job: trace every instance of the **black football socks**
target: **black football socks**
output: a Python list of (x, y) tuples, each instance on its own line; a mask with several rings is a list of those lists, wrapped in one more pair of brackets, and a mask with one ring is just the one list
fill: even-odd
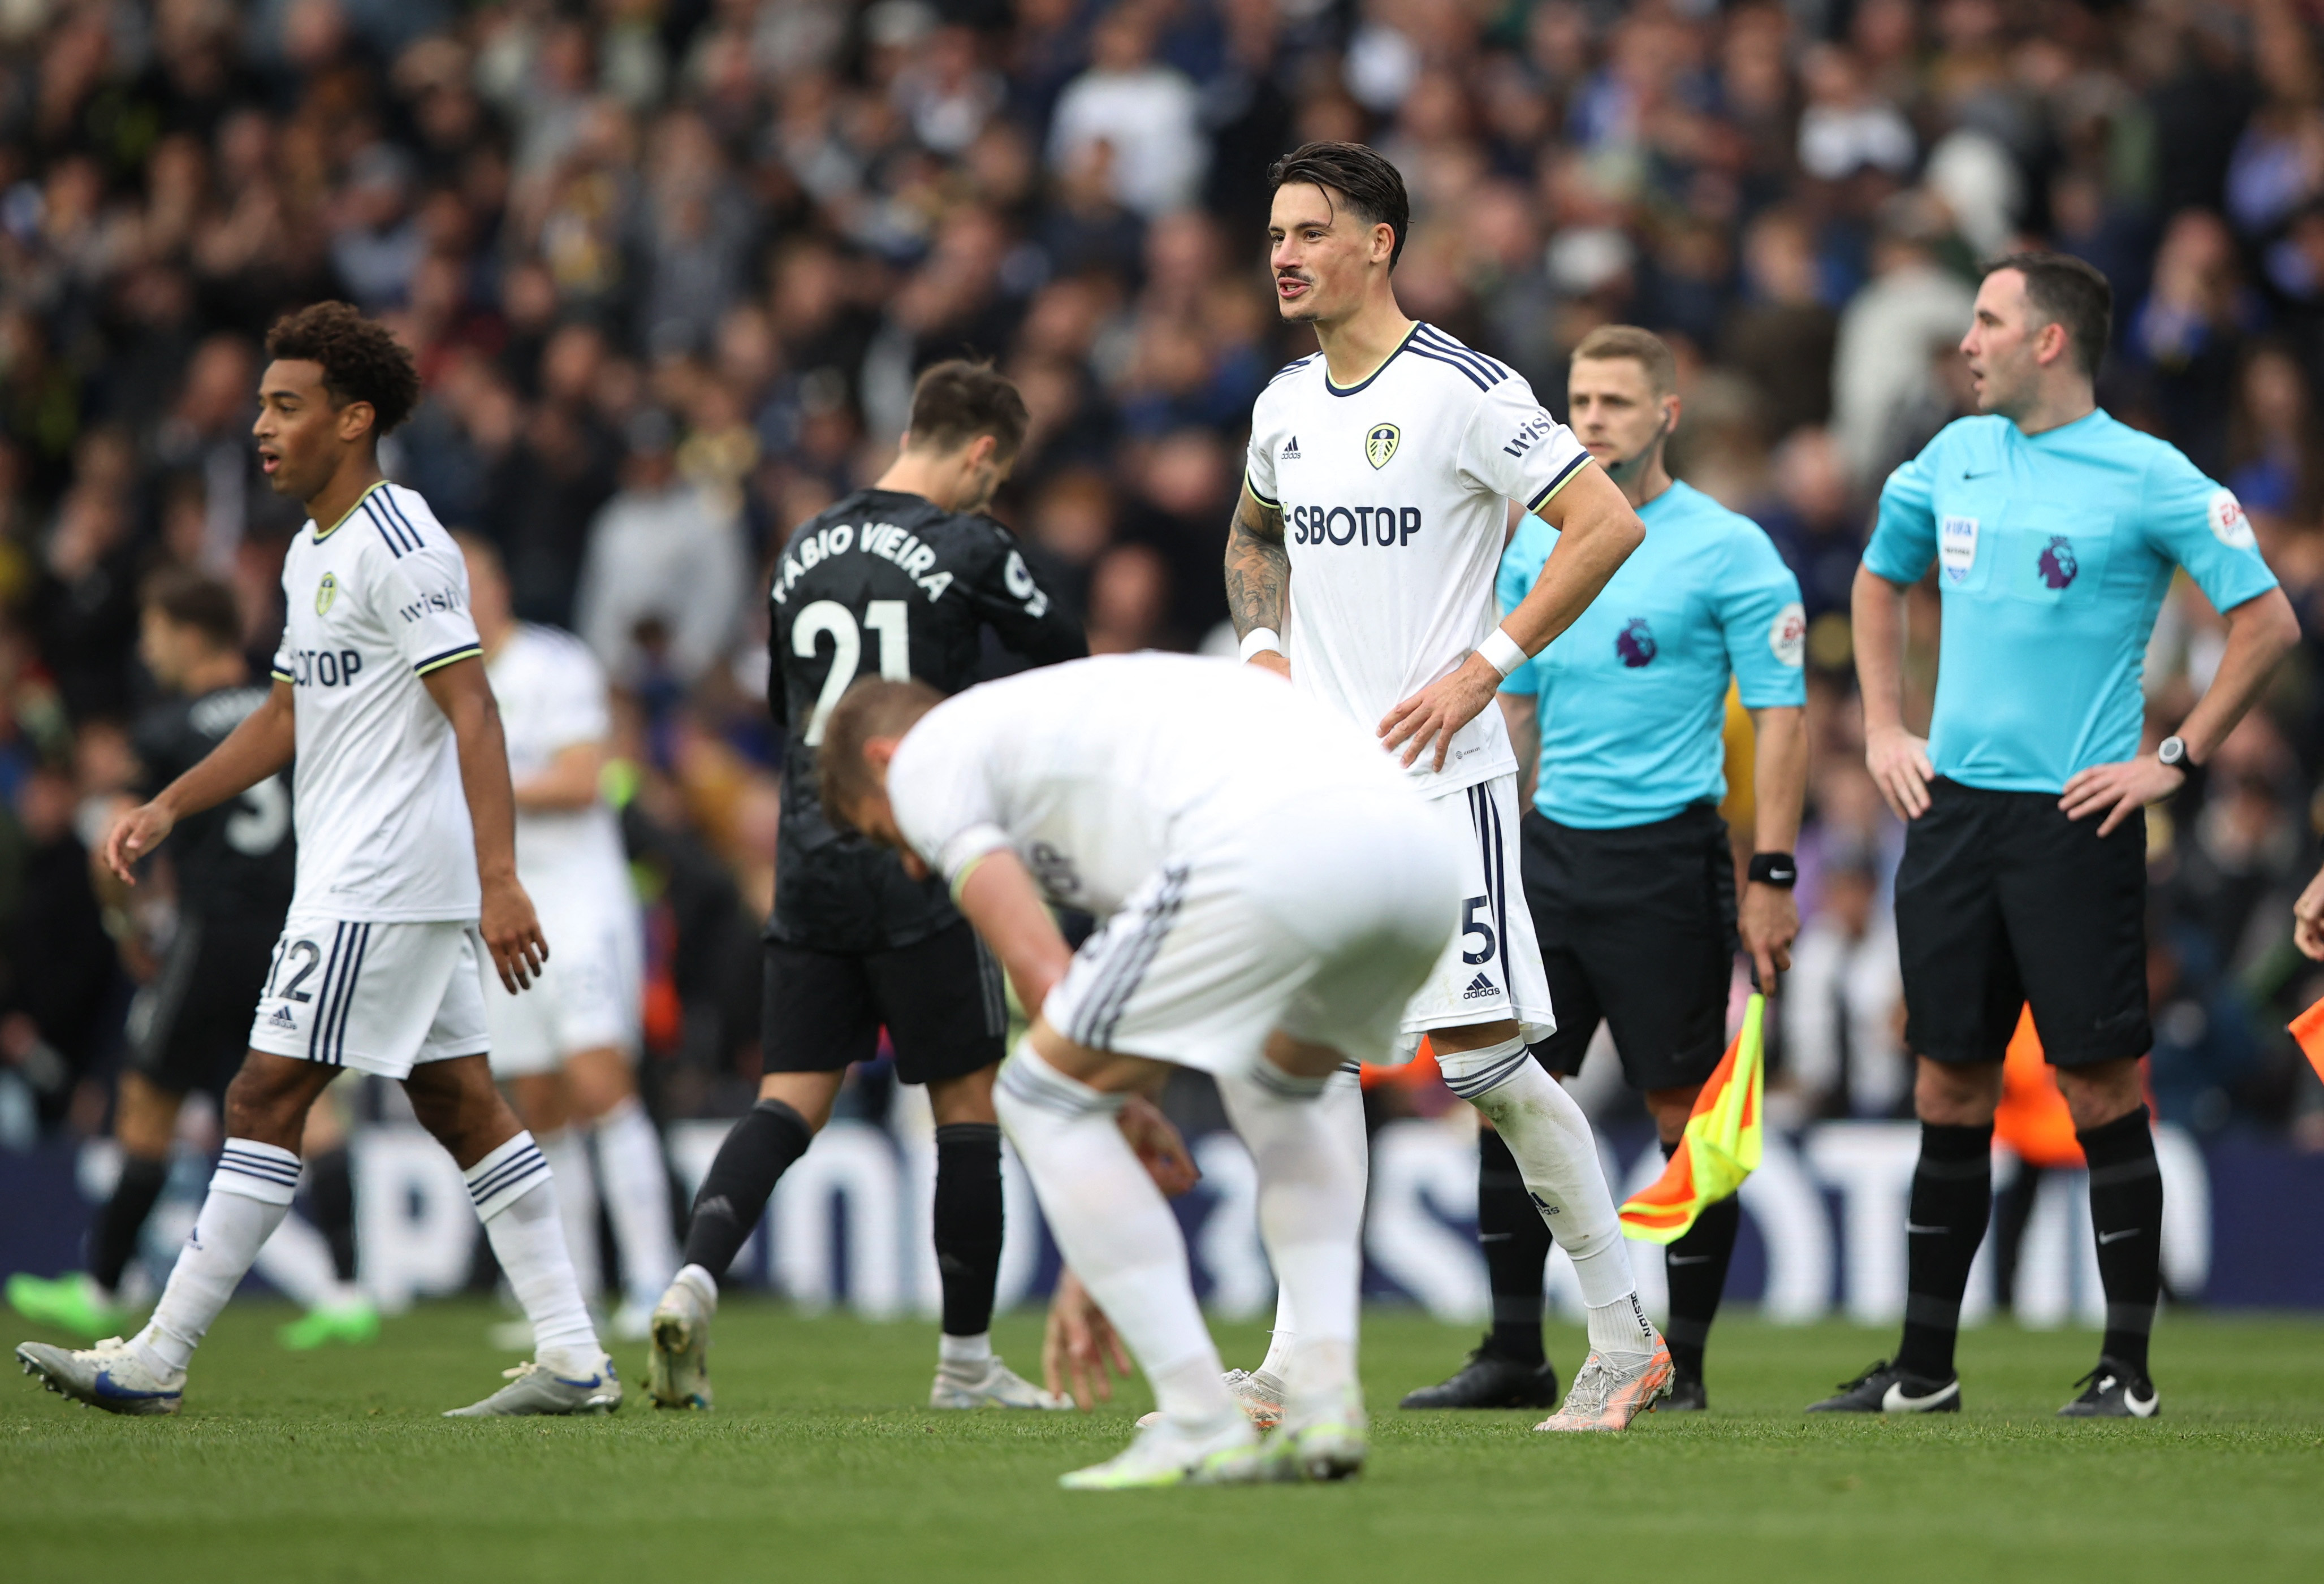
[(310, 1157), (305, 1164), (309, 1177), (309, 1214), (328, 1244), (338, 1280), (351, 1285), (356, 1280), (357, 1267), (350, 1151), (344, 1144)]
[[(1663, 1333), (1678, 1376), (1701, 1381), (1708, 1337), (1720, 1301), (1739, 1229), (1740, 1201), (1731, 1194), (1707, 1206), (1686, 1233), (1665, 1248), (1670, 1311)], [(1665, 1161), (1676, 1152), (1676, 1144), (1661, 1146)]]
[(1003, 1235), (1004, 1211), (1000, 1128), (993, 1123), (952, 1123), (936, 1128), (936, 1171), (934, 1189), (933, 1237), (942, 1287), (942, 1331), (949, 1337), (977, 1337), (989, 1331)]
[(1923, 1123), (1919, 1159), (1911, 1186), (1907, 1221), (1908, 1284), (1903, 1340), (1895, 1363), (1897, 1368), (1918, 1377), (1945, 1382), (1955, 1376), (1953, 1358), (1961, 1302), (1972, 1260), (1986, 1233), (1991, 1211), (1991, 1124), (1973, 1127)]
[(1492, 1302), (1492, 1326), (1485, 1345), (1491, 1355), (1517, 1364), (1537, 1367), (1545, 1360), (1542, 1331), (1545, 1264), (1552, 1246), (1552, 1234), (1529, 1194), (1515, 1158), (1498, 1131), (1480, 1128), (1478, 1224), (1480, 1245), (1488, 1268)]
[(2129, 1114), (2094, 1128), (2076, 1131), (2089, 1167), (2089, 1202), (2099, 1270), (2107, 1304), (2102, 1356), (2143, 1376), (2147, 1372), (2148, 1344), (2160, 1288), (2160, 1231), (2163, 1204), (2163, 1186), (2153, 1146), (2148, 1109), (2142, 1105)]
[(737, 1253), (760, 1224), (776, 1182), (811, 1145), (814, 1132), (801, 1114), (783, 1101), (762, 1098), (738, 1121), (724, 1141), (698, 1192), (692, 1210), (683, 1258), (723, 1279)]
[(90, 1230), (89, 1275), (108, 1294), (116, 1294), (130, 1260), (134, 1257), (142, 1229), (167, 1182), (171, 1165), (168, 1158), (153, 1159), (124, 1155), (115, 1188)]

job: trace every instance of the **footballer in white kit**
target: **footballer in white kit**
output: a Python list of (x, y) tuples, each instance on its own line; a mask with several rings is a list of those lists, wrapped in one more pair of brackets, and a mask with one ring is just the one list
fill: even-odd
[[(1317, 142), (1297, 149), (1270, 168), (1269, 265), (1282, 318), (1314, 327), (1321, 350), (1279, 372), (1254, 404), (1244, 492), (1231, 528), (1224, 572), (1243, 659), (1277, 673), (1398, 755), (1436, 826), (1462, 839), (1467, 860), (1453, 940), (1401, 1020), (1400, 1057), (1427, 1035), (1447, 1087), (1476, 1105), (1508, 1143), (1544, 1220), (1573, 1259), (1591, 1315), (1591, 1354), (1548, 1430), (1621, 1429), (1668, 1389), (1669, 1355), (1639, 1306), (1618, 1223), (1586, 1118), (1529, 1053), (1556, 1027), (1539, 949), (1508, 850), (1519, 833), (1518, 765), (1493, 697), (1502, 679), (1572, 622), (1644, 537), (1637, 516), (1612, 482), (1513, 370), (1397, 308), (1391, 278), (1408, 226), (1408, 197), (1394, 164), (1362, 144)], [(1560, 530), (1558, 551), (1525, 602), (1502, 620), (1493, 585), (1517, 511), (1536, 513)], [(1303, 1324), (1285, 1294), (1267, 1362), (1234, 1384), (1257, 1417), (1275, 1412), (1285, 1339)], [(1337, 1103), (1345, 1129), (1361, 1125), (1351, 1093)]]
[(503, 1272), (527, 1316), (537, 1356), (507, 1372), (511, 1383), (457, 1416), (604, 1413), (619, 1406), (622, 1384), (598, 1341), (563, 1243), (551, 1166), (492, 1084), (483, 981), (488, 965), (512, 993), (528, 985), (549, 954), (533, 907), (517, 877), (505, 746), (470, 610), (462, 556), (419, 495), (382, 477), (377, 440), (410, 415), (420, 394), (414, 360), (384, 327), (342, 302), (322, 302), (285, 316), (270, 330), (253, 437), (271, 486), (309, 510), (282, 567), (287, 619), (267, 697), (200, 760), (112, 826), (102, 845), (104, 862), (123, 883), (183, 817), (216, 806), (292, 763), (298, 850), (292, 898), (262, 989), (248, 1053), (225, 1099), (226, 1139), (209, 1190), (153, 1314), (138, 1336), (74, 1351), (26, 1342), (17, 1358), (51, 1389), (115, 1414), (175, 1414), (194, 1351), (292, 1202), (312, 1103), (346, 1067), (400, 1080), (420, 1122), (453, 1155)]
[(400, 1079), (420, 1063), (484, 1053), (490, 1045), (483, 990), (487, 961), (475, 926), (481, 906), (473, 833), (447, 719), (421, 686), (426, 674), (482, 653), (467, 608), (467, 576), (458, 550), (418, 493), (382, 480), (332, 527), (308, 526), (290, 544), (281, 576), (287, 614), (272, 675), (297, 691), (300, 733), (292, 794), (300, 843), (294, 896), (251, 1029), (252, 1048)]
[[(520, 789), (516, 827), (519, 874), (555, 947), (532, 994), (487, 996), (493, 1070), (502, 1079), (556, 1071), (570, 1053), (611, 1048), (634, 1060), (641, 1036), (642, 924), (614, 811), (600, 796), (573, 807), (527, 807)], [(487, 661), (487, 672), (502, 710), (512, 783), (521, 789), (552, 771), (559, 754), (576, 747), (603, 745), (613, 733), (605, 676), (595, 656), (576, 637), (551, 627), (517, 622)]]
[(616, 1337), (642, 1340), (655, 1299), (678, 1267), (666, 1158), (659, 1133), (639, 1094), (634, 1069), (642, 1039), (643, 926), (615, 814), (600, 787), (613, 727), (607, 677), (594, 654), (574, 635), (513, 618), (506, 571), (492, 545), (470, 533), (455, 533), (467, 567), (471, 608), (503, 724), (514, 805), (517, 876), (534, 901), (554, 950), (530, 992), (517, 996), (488, 984), (484, 992), (493, 1068), (556, 1174), (569, 1251), (584, 1294), (595, 1299), (605, 1286), (597, 1236), (602, 1206), (619, 1256), (622, 1299), (610, 1320)]
[[(1363, 1166), (1322, 1102), (1341, 1065), (1390, 1043), (1448, 936), (1462, 871), (1461, 844), (1425, 817), (1423, 801), (1366, 734), (1247, 666), (1148, 653), (1067, 662), (973, 688), (947, 700), (920, 682), (859, 682), (830, 715), (821, 763), (824, 808), (942, 877), (1014, 982), (1034, 1023), (999, 1075), (995, 1109), (1028, 1171), (1074, 1282), (1120, 1336), (1153, 1386), (1157, 1407), (1128, 1450), (1064, 1478), (1068, 1489), (1349, 1477), (1366, 1460), (1365, 1420), (1355, 1370)], [(1176, 1221), (1124, 1135), (1126, 1099), (1166, 1078), (1168, 1064), (1208, 1072), (1256, 1166), (1260, 1229), (1273, 1266), (1303, 1318), (1278, 1427), (1262, 1444), (1229, 1390), (1193, 1294)], [(1104, 921), (1077, 952), (1068, 950), (1045, 903), (1089, 910)]]

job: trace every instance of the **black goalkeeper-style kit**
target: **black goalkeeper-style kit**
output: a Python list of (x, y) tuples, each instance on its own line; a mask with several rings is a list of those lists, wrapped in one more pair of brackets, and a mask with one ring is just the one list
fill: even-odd
[[(991, 627), (1005, 648), (1041, 665), (1085, 655), (1083, 631), (1034, 577), (1007, 528), (982, 515), (945, 511), (918, 495), (868, 488), (853, 493), (797, 529), (778, 562), (771, 587), (770, 710), (787, 729), (775, 902), (768, 925), (767, 1071), (829, 1071), (870, 1055), (881, 1024), (889, 1028), (908, 1082), (960, 1076), (999, 1060), (1003, 1033), (991, 972), (940, 879), (911, 880), (894, 854), (831, 824), (820, 806), (816, 761), (828, 713), (857, 677), (915, 677), (951, 695), (978, 680), (983, 631)], [(886, 1003), (906, 997), (977, 1015), (929, 1018)]]
[[(162, 1091), (180, 1095), (198, 1089), (221, 1095), (244, 1060), (254, 1007), (294, 889), (296, 856), (288, 769), (215, 806), (178, 821), (164, 851), (174, 868), (178, 889), (178, 925), (153, 981), (143, 989), (132, 1011), (130, 1065)], [(158, 705), (137, 722), (132, 736), (147, 796), (156, 792), (208, 755), (267, 697), (265, 686), (236, 686)]]

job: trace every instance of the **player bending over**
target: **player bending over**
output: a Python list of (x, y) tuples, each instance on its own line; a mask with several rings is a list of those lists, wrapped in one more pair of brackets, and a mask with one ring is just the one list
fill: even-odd
[(855, 492), (794, 530), (770, 589), (770, 712), (788, 727), (775, 904), (767, 926), (762, 1079), (759, 1101), (729, 1134), (698, 1190), (680, 1272), (654, 1312), (648, 1390), (659, 1406), (708, 1408), (707, 1340), (720, 1280), (762, 1216), (774, 1185), (826, 1123), (850, 1064), (872, 1058), (884, 1025), (902, 1082), (927, 1084), (937, 1129), (933, 1233), (942, 1285), (942, 1334), (931, 1406), (1056, 1408), (1069, 1405), (1017, 1377), (991, 1351), (988, 1334), (1004, 1228), (1000, 1137), (991, 1096), (1007, 1027), (998, 972), (938, 883), (908, 874), (893, 855), (833, 824), (817, 796), (816, 764), (834, 705), (859, 675), (921, 679), (954, 692), (975, 681), (987, 628), (1009, 649), (1038, 663), (1084, 655), (1082, 631), (1036, 582), (1007, 530), (982, 512), (1015, 461), (1028, 420), (1017, 388), (988, 367), (952, 360), (921, 375), (899, 458), (870, 489)]
[[(1508, 1147), (1532, 1202), (1574, 1263), (1587, 1308), (1591, 1352), (1546, 1431), (1620, 1429), (1669, 1388), (1670, 1354), (1639, 1306), (1616, 1210), (1585, 1113), (1527, 1053), (1556, 1027), (1531, 916), (1512, 889), (1508, 849), (1518, 834), (1517, 762), (1493, 697), (1502, 679), (1572, 623), (1644, 537), (1637, 517), (1618, 487), (1514, 372), (1399, 310), (1391, 281), (1409, 212), (1396, 168), (1367, 146), (1335, 143), (1305, 144), (1271, 169), (1270, 263), (1282, 318), (1314, 326), (1322, 351), (1279, 372), (1254, 405), (1245, 489), (1229, 533), (1226, 588), (1244, 659), (1289, 677), (1293, 687), (1397, 751), (1433, 823), (1462, 848), (1465, 879), (1451, 916), (1457, 932), (1391, 1041), (1406, 1056), (1428, 1036), (1448, 1087), (1480, 1110)], [(1515, 502), (1560, 531), (1534, 590), (1498, 625), (1493, 585)], [(1286, 1284), (1266, 1363), (1234, 1384), (1255, 1417), (1273, 1415), (1290, 1340), (1307, 1324)], [(1351, 1080), (1325, 1101), (1360, 1163), (1365, 1144), (1360, 1102)]]
[(410, 414), (420, 391), (411, 358), (381, 325), (329, 301), (284, 318), (271, 331), (254, 435), (273, 490), (303, 501), (310, 516), (287, 553), (282, 579), (288, 616), (269, 696), (213, 751), (112, 829), (103, 857), (123, 879), (182, 819), (235, 797), (295, 760), (296, 888), (249, 1034), (250, 1051), (226, 1096), (226, 1142), (206, 1202), (151, 1321), (134, 1339), (78, 1351), (26, 1342), (16, 1356), (51, 1389), (116, 1414), (176, 1413), (191, 1355), (290, 1205), (300, 1170), (299, 1146), (309, 1108), (348, 1068), (401, 1080), (417, 1116), (459, 1164), (493, 1251), (535, 1330), (537, 1358), (511, 1371), (512, 1384), (457, 1415), (595, 1413), (618, 1407), (622, 1386), (595, 1338), (564, 1244), (549, 1166), (501, 1097), (487, 1068), (483, 975), (485, 955), (511, 991), (526, 987), (549, 955), (532, 906), (516, 875), (507, 751), (468, 609), (459, 552), (418, 493), (386, 483), (377, 464), (377, 439)]
[[(1368, 1443), (1355, 1366), (1362, 1170), (1317, 1101), (1352, 1053), (1385, 1048), (1449, 936), (1462, 872), (1457, 848), (1367, 737), (1250, 670), (1198, 658), (1143, 655), (1084, 660), (987, 685), (946, 702), (919, 683), (861, 684), (834, 713), (822, 770), (825, 806), (948, 882), (964, 912), (1008, 971), (1034, 1024), (1002, 1071), (996, 1102), (1064, 1257), (1149, 1378), (1159, 1415), (1114, 1460), (1064, 1477), (1068, 1489), (1348, 1476), (1361, 1468)], [(1264, 1444), (1228, 1389), (1192, 1289), (1179, 1226), (1115, 1120), (1129, 1094), (1158, 1084), (1171, 1064), (1209, 1072), (1255, 1163), (1263, 1241), (1302, 1322), (1280, 1424)], [(1066, 947), (1044, 899), (1105, 919), (1077, 953)]]
[(557, 1176), (569, 1254), (586, 1297), (595, 1297), (603, 1286), (598, 1249), (599, 1178), (621, 1264), (624, 1298), (612, 1319), (614, 1334), (627, 1340), (643, 1340), (651, 1306), (677, 1268), (668, 1172), (659, 1137), (638, 1095), (633, 1069), (641, 1044), (643, 928), (617, 821), (599, 786), (613, 726), (604, 675), (593, 654), (572, 634), (513, 619), (506, 575), (496, 550), (473, 534), (455, 533), (468, 573), (471, 609), (508, 740), (520, 881), (557, 930), (559, 948), (528, 994), (485, 991), (492, 1066)]

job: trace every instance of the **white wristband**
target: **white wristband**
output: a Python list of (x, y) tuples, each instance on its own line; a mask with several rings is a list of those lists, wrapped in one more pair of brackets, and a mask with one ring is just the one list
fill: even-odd
[(1487, 638), (1478, 645), (1475, 652), (1489, 661), (1504, 679), (1529, 658), (1522, 647), (1502, 628), (1497, 626)]
[(1247, 663), (1257, 654), (1268, 652), (1282, 653), (1281, 641), (1277, 631), (1260, 627), (1252, 631), (1242, 638), (1239, 649), (1240, 658)]

